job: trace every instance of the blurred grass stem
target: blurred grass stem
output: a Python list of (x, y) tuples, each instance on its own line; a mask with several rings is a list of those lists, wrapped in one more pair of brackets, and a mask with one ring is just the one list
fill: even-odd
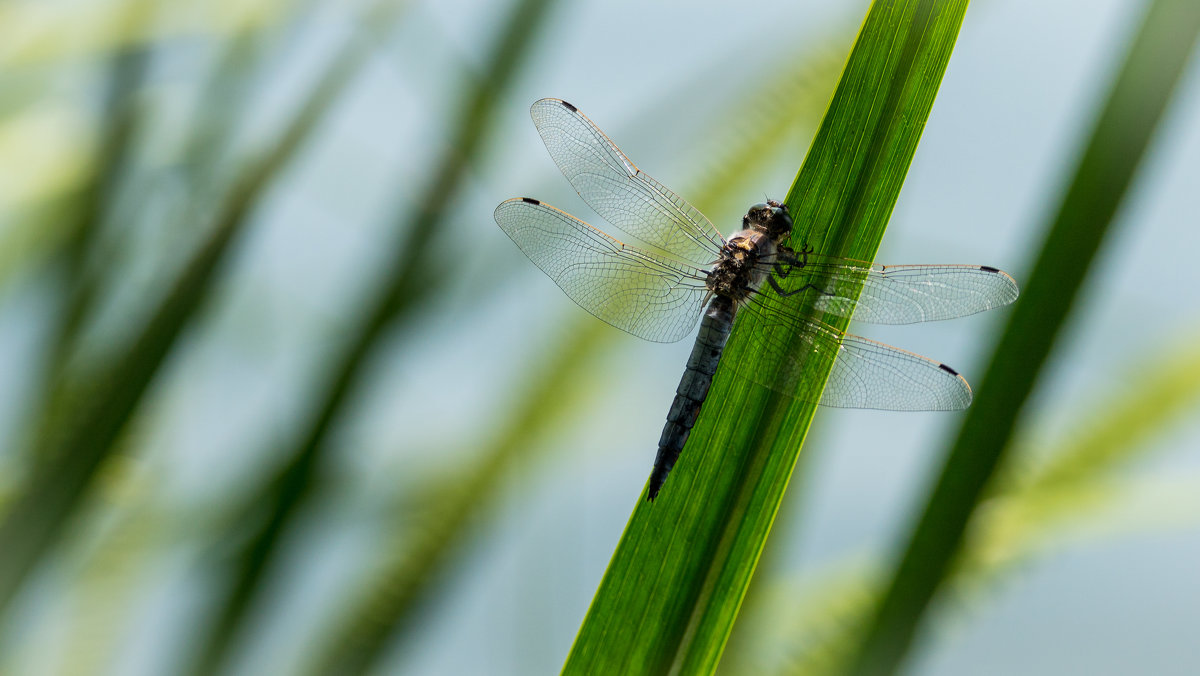
[(1003, 459), (1023, 407), (1052, 348), (1139, 165), (1192, 50), (1200, 25), (1200, 4), (1192, 0), (1154, 0), (1147, 13), (1087, 143), (1071, 183), (1053, 221), (979, 389), (980, 394), (966, 418), (866, 634), (849, 670), (854, 675), (894, 674), (900, 667), (931, 599), (948, 574), (961, 547), (968, 520), (983, 497), (988, 481)]
[(351, 329), (349, 347), (332, 368), (330, 381), (320, 391), (310, 425), (302, 431), (283, 468), (253, 502), (267, 514), (264, 524), (250, 536), (247, 546), (238, 553), (235, 579), (222, 600), (205, 638), (200, 642), (201, 652), (192, 672), (198, 674), (216, 673), (225, 664), (248, 611), (261, 588), (264, 574), (278, 553), (279, 541), (315, 485), (316, 470), (323, 454), (327, 436), (379, 342), (439, 278), (428, 261), (432, 247), (447, 228), (441, 226), (456, 211), (450, 207), (466, 169), (484, 141), (496, 103), (513, 78), (523, 57), (527, 54), (551, 3), (547, 0), (520, 0), (509, 16), (486, 73), (475, 84), (459, 114), (454, 138), (411, 214), (401, 220), (403, 236), (390, 246), (394, 260), (385, 267), (390, 273), (357, 327)]

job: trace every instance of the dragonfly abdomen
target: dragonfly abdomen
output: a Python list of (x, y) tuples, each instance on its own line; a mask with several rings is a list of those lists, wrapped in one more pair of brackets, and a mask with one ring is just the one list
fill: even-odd
[(697, 338), (675, 396), (662, 433), (648, 488), (647, 499), (652, 501), (657, 495), (679, 456), (686, 442), (708, 392), (713, 377), (732, 328), (734, 305), (732, 299), (718, 295), (709, 305), (702, 320)]

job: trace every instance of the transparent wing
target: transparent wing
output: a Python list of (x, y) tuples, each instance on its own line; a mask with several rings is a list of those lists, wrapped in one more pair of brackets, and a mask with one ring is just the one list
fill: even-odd
[[(773, 276), (786, 295), (807, 288), (815, 289), (812, 303), (819, 310), (865, 322), (884, 324), (903, 324), (950, 319), (976, 313), (1013, 303), (1019, 292), (1016, 283), (1007, 273), (992, 267), (972, 265), (899, 265), (881, 266), (830, 257), (800, 254), (801, 266), (782, 265), (783, 274), (773, 270)], [(861, 296), (855, 302), (853, 293), (862, 288)]]
[(688, 335), (697, 324), (707, 294), (703, 271), (626, 245), (565, 212), (530, 198), (515, 198), (501, 203), (494, 212), (495, 220), (526, 255), (553, 280), (574, 301), (599, 319), (639, 337), (656, 342), (675, 342)]
[(754, 348), (766, 354), (778, 369), (767, 372), (747, 370), (738, 374), (787, 396), (803, 398), (805, 393), (819, 391), (818, 382), (813, 382), (813, 360), (833, 359), (832, 370), (818, 403), (826, 406), (906, 411), (961, 410), (970, 405), (972, 398), (970, 386), (956, 371), (941, 363), (885, 344), (841, 332), (798, 313), (777, 297), (770, 294), (755, 294), (741, 308), (758, 316), (762, 325), (752, 338)]
[(707, 265), (716, 260), (724, 240), (706, 217), (680, 197), (638, 169), (600, 129), (572, 105), (564, 101), (546, 98), (535, 102), (531, 108), (531, 116), (553, 160), (583, 199), (605, 220), (646, 244), (692, 263)]

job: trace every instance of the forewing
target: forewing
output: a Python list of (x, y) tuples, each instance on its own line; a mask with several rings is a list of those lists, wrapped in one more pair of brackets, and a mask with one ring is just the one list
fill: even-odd
[(605, 220), (646, 244), (692, 263), (706, 265), (716, 260), (724, 240), (706, 217), (680, 197), (638, 169), (600, 129), (572, 105), (564, 101), (549, 98), (536, 101), (531, 108), (531, 116), (553, 160), (583, 199)]
[(703, 271), (624, 244), (582, 221), (554, 207), (529, 198), (516, 198), (500, 203), (495, 212), (495, 220), (525, 254), (579, 305), (603, 321), (639, 337), (656, 342), (675, 342), (688, 335), (697, 323), (706, 295)]
[[(965, 379), (948, 366), (913, 353), (857, 336), (842, 333), (818, 321), (804, 316), (776, 297), (760, 294), (752, 297), (742, 308), (760, 317), (761, 329), (753, 334), (752, 346), (763, 353), (774, 368), (768, 371), (744, 370), (738, 374), (780, 393), (803, 400), (810, 392), (823, 391), (818, 403), (826, 406), (906, 411), (959, 410), (971, 405), (972, 393)], [(822, 391), (814, 373), (822, 371), (811, 362), (833, 359), (832, 370)]]
[[(840, 259), (810, 256), (803, 267), (784, 267), (788, 276), (774, 275), (777, 282), (786, 293), (807, 287), (813, 289), (812, 302), (816, 309), (860, 321), (883, 324), (903, 324), (950, 319), (977, 313), (1012, 303), (1018, 297), (1018, 288), (1011, 276), (996, 268), (972, 265), (909, 265), (873, 266)], [(861, 295), (855, 300), (855, 294), (860, 287)]]

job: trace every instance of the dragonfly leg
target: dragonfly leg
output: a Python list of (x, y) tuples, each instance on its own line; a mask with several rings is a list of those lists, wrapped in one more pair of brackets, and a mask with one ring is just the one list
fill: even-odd
[(802, 269), (808, 265), (808, 255), (813, 253), (813, 248), (809, 245), (802, 246), (798, 251), (782, 245), (778, 247), (777, 258), (778, 258), (773, 267), (775, 272), (782, 278), (786, 278), (793, 269)]
[[(834, 295), (825, 292), (815, 285), (810, 283), (799, 288), (788, 291), (783, 289), (774, 275), (767, 277), (768, 283), (777, 294), (782, 297), (788, 297), (810, 289), (826, 295)], [(781, 275), (782, 278), (787, 275)]]
[(824, 295), (835, 295), (825, 291), (812, 283), (808, 283), (801, 287), (788, 291), (784, 290), (777, 279), (786, 279), (793, 270), (800, 270), (806, 267), (808, 263), (808, 255), (814, 252), (811, 245), (804, 245), (798, 251), (785, 246), (778, 246), (777, 259), (773, 266), (774, 274), (767, 278), (769, 285), (782, 297), (788, 297), (807, 290), (813, 290)]

